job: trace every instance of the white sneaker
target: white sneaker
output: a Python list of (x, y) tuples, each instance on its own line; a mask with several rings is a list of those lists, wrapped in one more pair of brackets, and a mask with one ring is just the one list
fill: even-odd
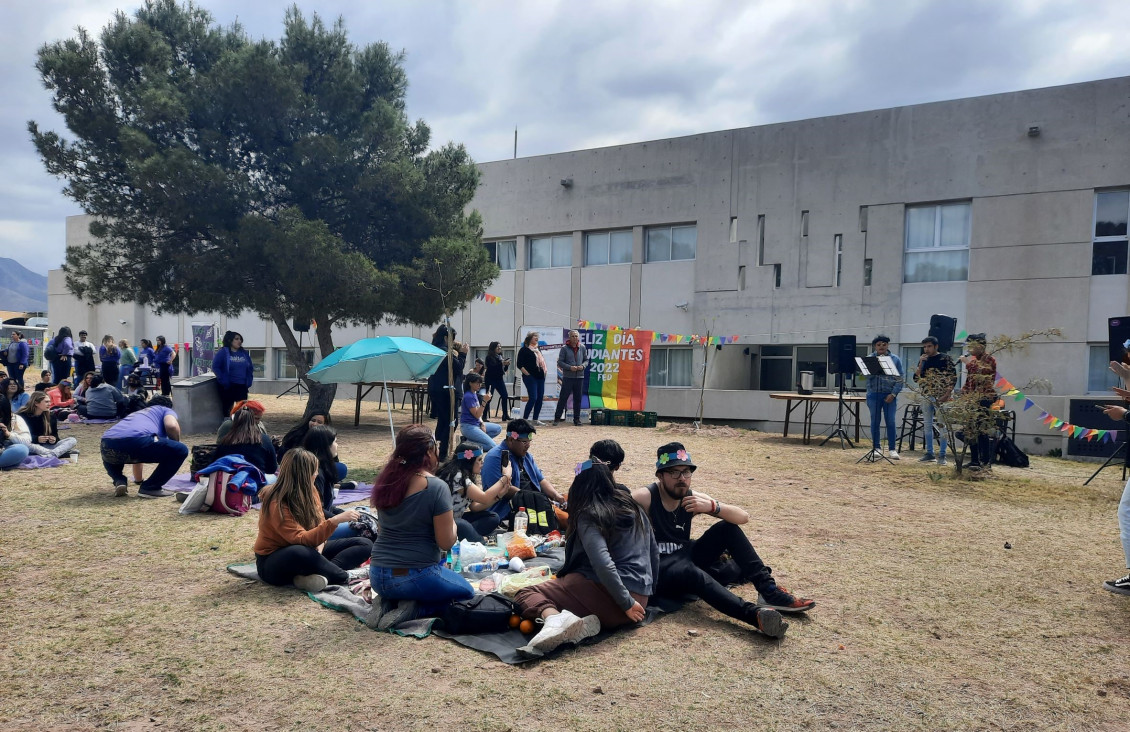
[(310, 593), (316, 593), (325, 589), (328, 584), (327, 578), (322, 575), (315, 574), (311, 575), (296, 575), (292, 580), (295, 587)]
[(564, 643), (569, 642), (575, 643), (600, 633), (600, 620), (595, 614), (581, 618), (567, 610), (545, 619), (542, 630), (530, 640), (527, 645), (516, 650), (531, 656), (540, 656), (552, 651)]
[(369, 579), (370, 575), (370, 566), (365, 566), (347, 570), (347, 574), (350, 581), (361, 579)]
[(899, 460), (900, 457), (896, 450), (888, 450), (888, 455), (889, 459), (895, 460)]

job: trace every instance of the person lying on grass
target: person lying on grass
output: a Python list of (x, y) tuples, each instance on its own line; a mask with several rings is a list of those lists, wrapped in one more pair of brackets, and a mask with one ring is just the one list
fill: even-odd
[(277, 481), (260, 492), (261, 502), (257, 537), (254, 546), (258, 574), (266, 583), (282, 586), (293, 583), (297, 587), (308, 592), (319, 592), (329, 584), (346, 586), (350, 577), (349, 570), (355, 570), (370, 556), (373, 542), (363, 537), (329, 539), (339, 524), (356, 520), (360, 517), (356, 510), (347, 510), (328, 518), (324, 517), (320, 496), (314, 484), (319, 462), (313, 454), (301, 448), (295, 448), (285, 454), (279, 469)]
[[(675, 597), (691, 594), (696, 595), (724, 614), (747, 623), (770, 637), (782, 638), (788, 627), (780, 612), (806, 612), (815, 605), (815, 601), (795, 597), (774, 581), (770, 568), (763, 563), (739, 525), (749, 522), (749, 514), (739, 507), (715, 501), (707, 495), (691, 491), (692, 474), (697, 468), (682, 443), (672, 442), (657, 449), (656, 482), (645, 488), (632, 491), (634, 500), (648, 512), (659, 548), (658, 594)], [(737, 582), (752, 582), (768, 605), (761, 607), (744, 600), (728, 590), (724, 585)], [(691, 521), (697, 514), (707, 514), (722, 519), (696, 540), (690, 540)], [(734, 577), (713, 576), (712, 571), (723, 553), (729, 553), (740, 572)]]
[(658, 549), (647, 514), (634, 502), (630, 493), (615, 483), (609, 465), (591, 456), (579, 469), (569, 491), (570, 518), (566, 547), (566, 560), (556, 578), (519, 591), (514, 599), (523, 617), (543, 619), (543, 628), (518, 652), (531, 656), (541, 656), (568, 642), (578, 642), (601, 631), (643, 621), (649, 597), (654, 592), (659, 561)]

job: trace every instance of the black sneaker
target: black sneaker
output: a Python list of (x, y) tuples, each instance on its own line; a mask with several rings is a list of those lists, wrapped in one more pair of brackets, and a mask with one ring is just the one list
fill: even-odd
[(1109, 581), (1103, 583), (1103, 588), (1111, 592), (1124, 595), (1130, 595), (1130, 574), (1121, 578)]
[(174, 495), (173, 492), (162, 489), (159, 489), (155, 491), (139, 490), (137, 495), (141, 498), (146, 498), (148, 499), (168, 497)]
[(932, 454), (926, 454), (916, 462), (923, 463), (927, 463), (935, 461), (935, 456)]
[(127, 495), (128, 491), (128, 484), (123, 480), (115, 480), (113, 483), (114, 497), (123, 497)]
[(761, 607), (756, 609), (756, 628), (762, 633), (773, 638), (783, 638), (789, 625), (777, 610), (765, 607)]

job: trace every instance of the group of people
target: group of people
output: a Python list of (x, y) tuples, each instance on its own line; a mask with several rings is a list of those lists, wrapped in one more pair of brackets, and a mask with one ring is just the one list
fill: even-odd
[[(63, 326), (49, 343), (44, 356), (50, 366), (50, 380), (56, 384), (84, 379), (88, 373), (100, 374), (104, 382), (121, 391), (131, 375), (137, 373), (139, 383), (145, 383), (151, 374), (157, 378), (162, 395), (171, 395), (171, 378), (178, 355), (175, 348), (168, 344), (164, 336), (159, 336), (153, 341), (142, 338), (138, 348), (132, 348), (126, 339), (116, 340), (109, 334), (103, 336), (100, 346), (88, 341), (88, 331), (80, 330), (76, 341), (69, 326)], [(14, 350), (10, 343), (8, 352), (11, 359), (13, 350), (18, 354), (24, 353), (20, 375), (27, 369), (30, 350), (22, 350), (18, 345)], [(27, 349), (27, 345), (21, 333), (13, 333), (12, 343), (21, 343)]]
[[(956, 364), (949, 355), (940, 351), (938, 338), (928, 336), (921, 341), (923, 352), (912, 375), (922, 396), (923, 435), (925, 453), (918, 462), (947, 465), (946, 455), (948, 444), (947, 429), (938, 430), (938, 453), (934, 451), (934, 426), (939, 413), (954, 397), (957, 380)], [(901, 459), (896, 449), (897, 433), (896, 417), (898, 396), (905, 384), (906, 373), (900, 358), (889, 350), (890, 337), (878, 334), (872, 341), (872, 356), (888, 356), (895, 366), (899, 375), (867, 375), (866, 401), (870, 414), (872, 447), (881, 454), (881, 430), (885, 422), (888, 449), (886, 456), (893, 460)], [(986, 352), (985, 334), (972, 334), (967, 341), (968, 352), (958, 359), (965, 367), (966, 377), (959, 393), (969, 395), (986, 415), (997, 398), (995, 387), (997, 367), (995, 358)], [(991, 469), (995, 448), (990, 431), (982, 427), (975, 438), (971, 437), (969, 446), (970, 460), (967, 469), (975, 471)]]

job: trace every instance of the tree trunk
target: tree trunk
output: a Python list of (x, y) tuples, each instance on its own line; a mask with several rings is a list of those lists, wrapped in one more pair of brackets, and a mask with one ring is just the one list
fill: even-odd
[[(309, 395), (302, 421), (307, 422), (311, 415), (316, 412), (328, 414), (336, 396), (337, 384), (323, 384), (307, 378), (308, 365), (297, 340), (285, 317), (278, 313), (273, 313), (272, 318), (287, 347), (288, 356), (296, 368), (298, 377), (308, 389)], [(326, 317), (316, 330), (320, 355), (323, 359), (335, 350), (332, 338), (332, 325)]]

